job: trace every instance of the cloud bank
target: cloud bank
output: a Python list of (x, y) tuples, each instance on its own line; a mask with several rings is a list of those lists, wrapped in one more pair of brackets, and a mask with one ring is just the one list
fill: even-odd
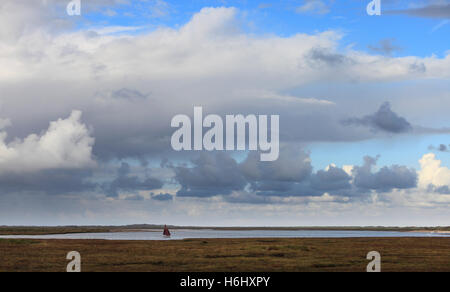
[[(165, 218), (162, 214), (184, 214), (184, 219), (220, 215), (232, 222), (240, 214), (295, 217), (299, 214), (332, 214), (349, 212), (354, 215), (367, 208), (403, 207), (414, 208), (448, 208), (448, 170), (434, 154), (423, 155), (420, 170), (393, 161), (383, 166), (376, 155), (366, 156), (360, 165), (336, 165), (329, 159), (327, 168), (317, 169), (307, 146), (316, 143), (355, 143), (377, 139), (393, 139), (399, 135), (449, 133), (433, 127), (432, 118), (446, 118), (449, 104), (447, 83), (450, 78), (450, 55), (394, 57), (395, 45), (384, 41), (373, 47), (375, 55), (347, 45), (345, 33), (333, 29), (286, 35), (248, 33), (242, 23), (243, 16), (237, 7), (206, 7), (193, 14), (189, 21), (178, 26), (159, 26), (149, 29), (134, 25), (126, 27), (78, 27), (71, 20), (60, 16), (55, 1), (47, 0), (47, 6), (40, 1), (5, 0), (0, 5), (0, 88), (2, 95), (0, 129), (0, 197), (3, 214), (11, 214), (7, 207), (23, 206), (28, 202), (61, 219), (70, 210), (82, 218), (101, 216), (113, 221), (113, 215), (145, 220)], [(257, 153), (175, 153), (170, 149), (170, 120), (175, 114), (192, 114), (193, 105), (202, 105), (208, 114), (280, 114), (281, 120), (280, 137), (284, 145), (279, 160), (273, 163), (260, 163)], [(326, 14), (329, 6), (319, 1), (308, 1), (296, 12)], [(89, 1), (85, 11), (103, 11), (106, 5), (120, 5), (121, 1)], [(171, 8), (152, 0), (156, 8), (149, 14), (151, 18), (165, 17)], [(417, 87), (403, 91), (390, 88), (403, 82)]]

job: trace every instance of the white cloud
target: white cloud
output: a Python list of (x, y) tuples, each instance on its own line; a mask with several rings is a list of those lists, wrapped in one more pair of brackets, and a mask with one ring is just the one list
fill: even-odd
[(68, 119), (61, 119), (51, 122), (47, 131), (40, 135), (32, 134), (22, 140), (16, 139), (9, 143), (6, 143), (7, 133), (4, 131), (0, 132), (0, 172), (24, 172), (41, 170), (62, 168), (67, 169), (90, 167), (95, 165), (92, 155), (92, 147), (94, 143), (94, 138), (90, 136), (89, 130), (81, 121), (82, 112), (78, 111), (73, 111)]
[[(96, 33), (91, 29), (54, 34), (44, 26), (23, 34), (18, 42), (13, 44), (0, 42), (0, 90), (4, 92), (2, 112), (29, 124), (47, 121), (49, 113), (53, 115), (75, 108), (82, 109), (87, 119), (98, 131), (95, 152), (101, 157), (98, 145), (108, 145), (124, 152), (122, 158), (126, 156), (130, 147), (140, 154), (157, 142), (158, 150), (166, 146), (164, 138), (173, 113), (191, 113), (193, 104), (204, 105), (212, 113), (260, 111), (281, 114), (284, 120), (282, 126), (288, 139), (304, 142), (366, 139), (373, 136), (364, 129), (344, 129), (338, 125), (339, 119), (350, 112), (361, 112), (372, 108), (373, 102), (360, 101), (361, 92), (357, 81), (378, 83), (429, 77), (450, 78), (450, 55), (443, 59), (435, 57), (425, 58), (412, 57), (398, 58), (375, 56), (349, 49), (339, 50), (343, 35), (335, 30), (310, 34), (297, 34), (286, 37), (248, 34), (240, 30), (240, 15), (237, 8), (202, 8), (188, 23), (176, 29), (162, 27), (150, 32), (144, 30), (128, 34), (124, 31), (138, 27), (105, 27)], [(144, 93), (146, 97), (135, 101), (109, 99), (99, 100), (103, 92), (114, 92), (126, 88)], [(28, 105), (31, 99), (36, 103), (45, 102), (51, 104), (30, 116)], [(441, 102), (447, 98), (436, 90), (428, 100), (438, 100), (440, 107), (434, 106), (426, 113), (444, 108)], [(325, 84), (319, 93), (296, 93), (296, 89)], [(370, 90), (365, 93), (374, 99), (389, 96), (392, 92), (378, 92)], [(343, 90), (325, 90), (335, 85), (345, 85)], [(408, 107), (417, 105), (409, 100), (401, 104)], [(0, 18), (0, 22), (5, 28), (9, 25)], [(28, 84), (25, 88), (18, 89), (18, 84)], [(415, 88), (407, 97), (418, 92)]]
[[(205, 8), (193, 16), (189, 23), (178, 29), (160, 28), (155, 31), (139, 35), (117, 36), (92, 34), (88, 31), (69, 32), (61, 34), (49, 34), (48, 29), (34, 30), (22, 36), (20, 43), (9, 46), (4, 44), (0, 58), (1, 68), (8, 68), (8, 73), (0, 69), (0, 80), (15, 80), (35, 76), (59, 76), (69, 79), (81, 76), (114, 79), (129, 76), (145, 76), (149, 79), (178, 81), (187, 83), (193, 80), (220, 80), (223, 87), (229, 88), (230, 83), (235, 87), (260, 88), (267, 90), (277, 90), (322, 80), (326, 77), (330, 81), (388, 81), (420, 78), (450, 78), (450, 55), (442, 59), (436, 57), (422, 58), (414, 57), (392, 58), (372, 55), (349, 49), (339, 53), (338, 49), (342, 34), (335, 31), (328, 31), (311, 35), (305, 34), (297, 34), (289, 37), (267, 36), (256, 36), (243, 33), (240, 29), (237, 8), (219, 8)], [(98, 64), (103, 66), (103, 70), (93, 72), (93, 60)], [(29, 55), (40, 56), (37, 62), (29, 64)], [(117, 27), (100, 28), (101, 32), (116, 31)], [(135, 30), (135, 27), (119, 27), (120, 31)], [(68, 47), (73, 47), (72, 54), (62, 53)], [(7, 29), (10, 25), (2, 20), (2, 28)], [(319, 50), (320, 54), (311, 54), (315, 50)]]
[(441, 161), (437, 159), (435, 154), (431, 153), (424, 155), (420, 161), (421, 169), (419, 173), (419, 187), (426, 189), (429, 185), (433, 185), (437, 187), (450, 186), (450, 169), (446, 167), (441, 166)]
[(352, 165), (344, 165), (342, 168), (348, 175), (352, 177), (353, 175), (354, 166)]

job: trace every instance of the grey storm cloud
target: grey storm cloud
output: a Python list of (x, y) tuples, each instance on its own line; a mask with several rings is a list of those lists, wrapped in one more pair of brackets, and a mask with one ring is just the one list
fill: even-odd
[(254, 153), (250, 153), (245, 161), (241, 162), (240, 169), (246, 178), (251, 190), (262, 196), (292, 196), (299, 193), (298, 189), (300, 184), (304, 184), (311, 177), (313, 168), (311, 164), (311, 160), (308, 153), (300, 149), (293, 147), (283, 147), (280, 151), (280, 156), (278, 160), (272, 163), (264, 163), (259, 160), (259, 156)]
[(280, 156), (278, 160), (270, 163), (261, 162), (259, 154), (255, 152), (251, 152), (245, 161), (240, 164), (240, 168), (242, 172), (248, 180), (256, 181), (271, 180), (285, 182), (299, 182), (310, 176), (312, 169), (311, 160), (308, 153), (305, 152), (301, 149), (297, 149), (294, 147), (282, 147), (280, 151)]
[(346, 56), (342, 54), (337, 53), (321, 48), (313, 48), (308, 54), (308, 56), (313, 65), (319, 63), (323, 63), (330, 66), (335, 66), (353, 62), (353, 60)]
[(351, 118), (343, 121), (342, 123), (345, 125), (352, 125), (369, 127), (375, 131), (382, 131), (392, 133), (403, 133), (411, 131), (412, 127), (410, 123), (404, 118), (392, 111), (390, 103), (386, 102), (381, 106), (377, 112), (371, 115), (368, 115), (362, 118)]
[(351, 178), (345, 171), (339, 168), (330, 166), (327, 170), (321, 170), (315, 173), (311, 173), (304, 181), (293, 181), (289, 182), (285, 181), (277, 181), (271, 180), (251, 182), (251, 188), (257, 195), (264, 196), (287, 197), (321, 196), (325, 193), (329, 193), (333, 195), (344, 196), (348, 196), (352, 195), (352, 185), (350, 184)]
[(335, 167), (331, 167), (327, 170), (321, 170), (316, 173), (313, 172), (310, 155), (303, 150), (291, 146), (289, 147), (283, 147), (280, 152), (280, 157), (278, 161), (269, 164), (260, 162), (258, 156), (251, 152), (248, 157), (240, 166), (241, 170), (247, 179), (251, 189), (260, 195), (267, 196), (319, 196), (326, 192), (332, 192), (351, 188), (349, 182), (351, 179), (343, 170)]
[(377, 162), (378, 158), (365, 156), (363, 166), (356, 166), (353, 170), (355, 187), (365, 190), (376, 190), (382, 192), (387, 192), (393, 189), (408, 189), (416, 187), (418, 179), (417, 172), (413, 169), (402, 166), (395, 165), (388, 167), (384, 167), (373, 173), (373, 169)]
[(242, 190), (246, 185), (246, 181), (243, 175), (239, 170), (237, 162), (225, 153), (220, 152), (216, 154), (205, 153), (201, 154), (199, 158), (193, 161), (194, 167), (190, 168), (186, 167), (177, 167), (174, 169), (176, 174), (175, 177), (176, 181), (181, 185), (181, 189), (178, 191), (177, 196), (184, 197), (210, 197), (218, 195), (228, 195), (233, 191)]
[(33, 172), (23, 173), (5, 173), (0, 175), (0, 194), (29, 192), (38, 193), (44, 193), (50, 195), (61, 195), (81, 193), (92, 191), (96, 191), (98, 187), (97, 183), (92, 182), (91, 178), (93, 174), (92, 170), (74, 169), (50, 169)]
[(313, 189), (319, 190), (327, 192), (331, 191), (336, 190), (350, 189), (351, 187), (350, 180), (351, 182), (351, 177), (342, 169), (334, 166), (330, 166), (328, 170), (320, 170), (312, 177), (311, 182)]
[(141, 179), (137, 176), (131, 174), (131, 169), (129, 163), (122, 163), (120, 167), (117, 172), (117, 177), (112, 181), (108, 183), (103, 184), (103, 190), (107, 196), (112, 197), (117, 197), (121, 191), (129, 192), (133, 193), (139, 191), (149, 191), (162, 188), (164, 183), (159, 179), (153, 178), (148, 177), (144, 179)]
[[(187, 197), (211, 197), (219, 195), (229, 196), (235, 193), (248, 190), (259, 196), (289, 197), (294, 196), (320, 196), (327, 192), (337, 195), (346, 195), (351, 189), (351, 177), (342, 169), (332, 166), (314, 173), (309, 154), (301, 149), (293, 147), (284, 147), (280, 153), (280, 158), (277, 162), (271, 163), (260, 162), (257, 154), (249, 153), (246, 159), (239, 164), (231, 157), (223, 153), (216, 153), (202, 154), (199, 159), (195, 160), (193, 167), (184, 166), (175, 168), (176, 175), (175, 180), (182, 186), (176, 196)], [(238, 197), (233, 197), (232, 201), (239, 201)]]
[[(335, 196), (341, 196), (354, 197), (363, 196), (370, 190), (385, 192), (395, 189), (411, 189), (417, 186), (418, 177), (415, 170), (399, 165), (386, 166), (374, 171), (378, 158), (365, 157), (363, 165), (353, 167), (353, 177), (341, 168), (331, 165), (324, 170), (313, 171), (309, 154), (300, 148), (290, 147), (284, 147), (280, 153), (280, 160), (276, 163), (266, 163), (258, 161), (258, 156), (254, 153), (249, 153), (246, 159), (238, 164), (233, 158), (223, 153), (216, 153), (202, 154), (199, 159), (193, 161), (194, 165), (190, 167), (186, 166), (175, 168), (176, 175), (175, 180), (182, 186), (177, 195), (183, 197), (211, 197), (221, 195), (230, 196), (229, 202), (255, 201), (262, 204), (265, 200), (255, 199), (259, 196), (264, 197), (294, 197), (321, 196), (325, 193)], [(248, 197), (248, 192), (252, 192), (255, 196)]]
[(406, 9), (400, 10), (390, 10), (383, 12), (386, 14), (399, 14), (411, 16), (416, 17), (428, 18), (445, 19), (450, 19), (450, 3), (446, 3), (436, 4), (432, 4), (417, 8)]

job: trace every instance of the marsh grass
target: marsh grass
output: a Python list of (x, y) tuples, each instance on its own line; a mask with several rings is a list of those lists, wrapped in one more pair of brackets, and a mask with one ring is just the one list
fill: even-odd
[(450, 238), (431, 238), (404, 238), (312, 239), (196, 239), (177, 241), (113, 241), (91, 240), (28, 240), (10, 239), (0, 240), (0, 272), (9, 271), (45, 271), (64, 272), (68, 262), (65, 258), (69, 251), (80, 251), (82, 258), (82, 271), (132, 272), (137, 271), (162, 272), (259, 272), (342, 271), (364, 272), (367, 264), (366, 256), (369, 251), (379, 251), (382, 256), (382, 271), (450, 271)]

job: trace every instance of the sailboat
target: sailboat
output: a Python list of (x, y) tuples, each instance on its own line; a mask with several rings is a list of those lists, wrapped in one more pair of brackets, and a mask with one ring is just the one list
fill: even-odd
[(165, 237), (170, 237), (171, 235), (171, 234), (167, 226), (168, 225), (165, 225), (163, 235)]

